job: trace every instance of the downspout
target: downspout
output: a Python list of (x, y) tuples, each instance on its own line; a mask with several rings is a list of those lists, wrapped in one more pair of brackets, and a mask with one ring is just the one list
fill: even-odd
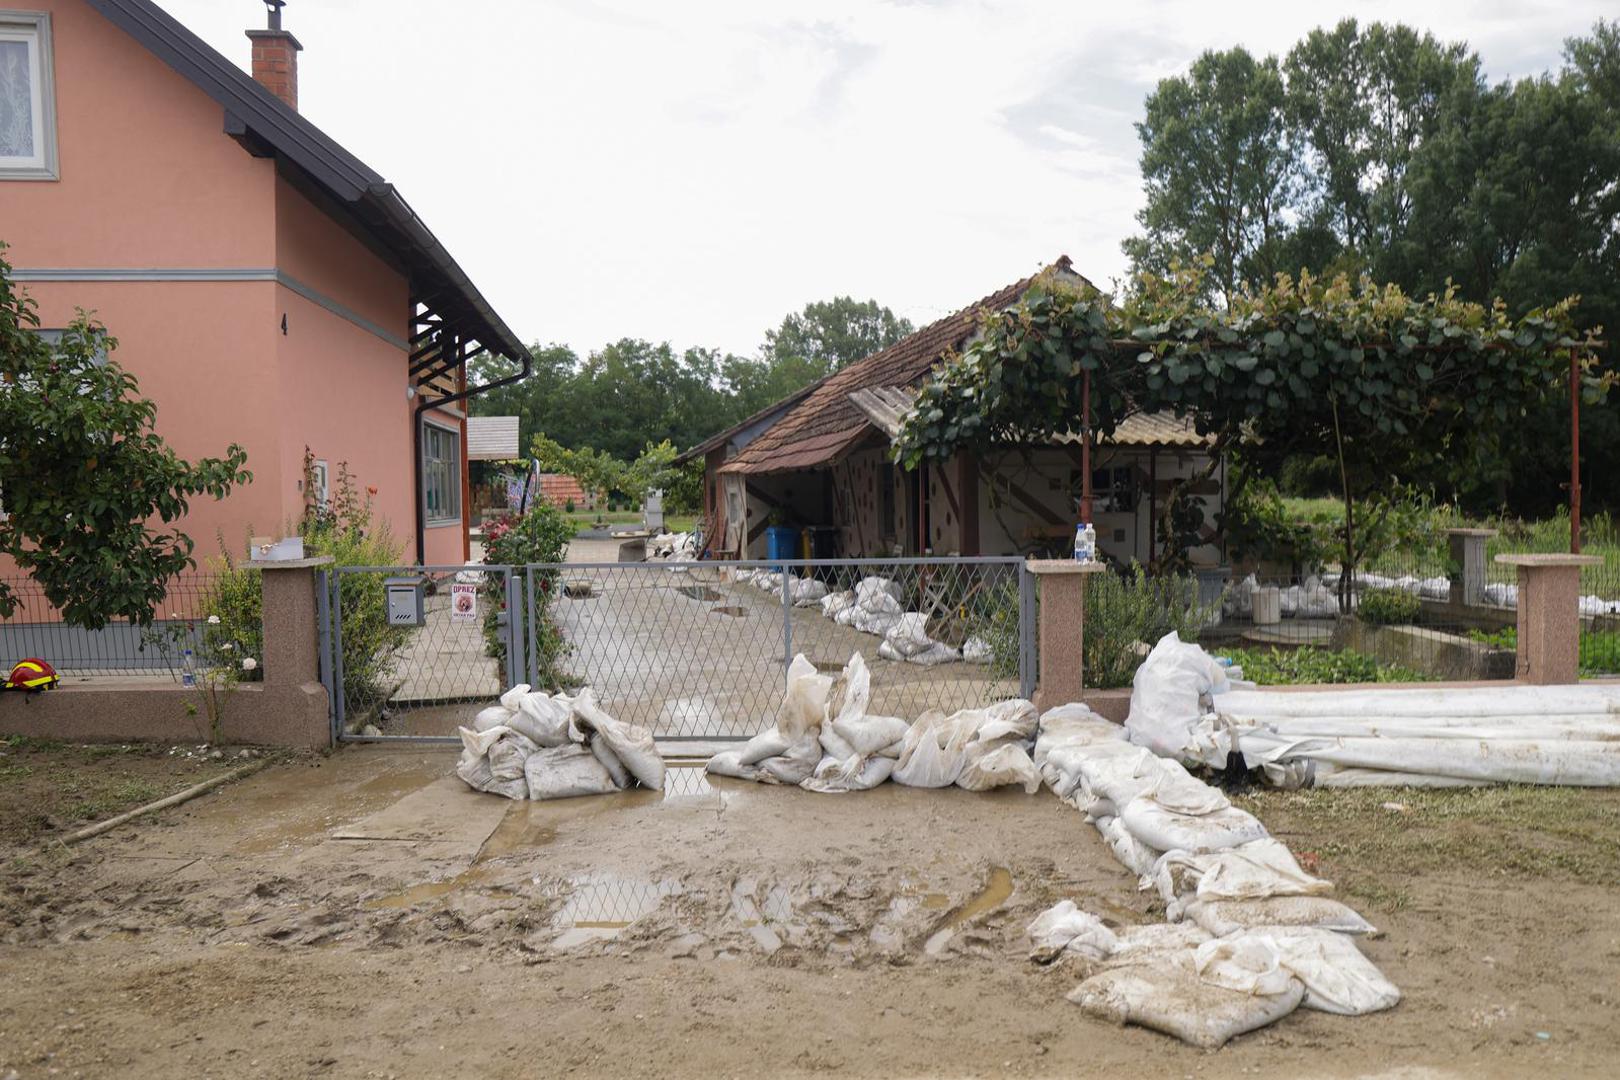
[(415, 489), (415, 530), (417, 565), (425, 565), (425, 478), (422, 467), (424, 415), (426, 411), (458, 402), (488, 391), (510, 385), (527, 377), (532, 371), (532, 356), (525, 349), (521, 358), (521, 371), (491, 382), (464, 389), (454, 394), (422, 402), (416, 406), (413, 418), (414, 470), (416, 480)]

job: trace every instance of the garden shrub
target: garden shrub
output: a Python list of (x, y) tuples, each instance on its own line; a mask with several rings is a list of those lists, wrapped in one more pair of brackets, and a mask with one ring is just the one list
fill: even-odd
[[(514, 588), (520, 596), (528, 595), (527, 577), (533, 573), (535, 648), (539, 686), (550, 690), (562, 687), (567, 679), (559, 666), (568, 646), (550, 613), (561, 581), (557, 570), (529, 570), (529, 564), (561, 564), (575, 528), (555, 506), (541, 499), (520, 516), (504, 518), (486, 531), (484, 564), (513, 566)], [(505, 575), (487, 574), (483, 590), (487, 600), (483, 625), (487, 654), (504, 664), (507, 644), (500, 628), (500, 614), (505, 608)]]
[(1084, 626), (1085, 681), (1089, 687), (1110, 688), (1128, 686), (1146, 654), (1144, 646), (1150, 647), (1166, 634), (1174, 630), (1184, 641), (1195, 641), (1213, 611), (1199, 604), (1198, 582), (1193, 576), (1152, 576), (1135, 563), (1124, 574), (1108, 573), (1092, 575), (1088, 581)]
[(1372, 656), (1349, 650), (1335, 652), (1308, 645), (1289, 650), (1275, 648), (1227, 650), (1223, 653), (1243, 669), (1243, 679), (1265, 685), (1384, 683), (1432, 681), (1432, 677), (1416, 670), (1383, 662)]
[(1416, 595), (1402, 590), (1390, 589), (1376, 589), (1363, 592), (1358, 597), (1356, 612), (1361, 621), (1373, 625), (1404, 625), (1416, 622), (1421, 612), (1421, 601)]
[[(390, 684), (398, 657), (409, 642), (410, 628), (389, 625), (382, 573), (336, 574), (342, 630), (342, 656), (346, 712), (352, 721), (386, 700), (394, 690)], [(311, 496), (296, 531), (304, 540), (306, 557), (331, 556), (335, 566), (393, 566), (402, 559), (403, 545), (395, 541), (386, 521), (374, 521), (370, 498), (361, 496), (346, 463), (340, 463), (330, 502), (320, 507)], [(221, 622), (206, 629), (223, 640), (239, 642), (262, 658), (263, 624), (260, 569), (232, 554), (221, 537), (221, 553), (204, 607), (205, 613), (218, 615)], [(305, 448), (306, 492), (313, 492), (313, 456)], [(263, 678), (263, 664), (251, 675)]]

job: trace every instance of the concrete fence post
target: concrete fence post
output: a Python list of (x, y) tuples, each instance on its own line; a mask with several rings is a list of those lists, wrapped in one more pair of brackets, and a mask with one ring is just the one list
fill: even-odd
[(1484, 592), (1487, 582), (1486, 542), (1498, 533), (1492, 529), (1455, 528), (1447, 530), (1450, 559), (1457, 569), (1451, 580), (1449, 602), (1454, 605), (1476, 606), (1484, 603)]
[(1081, 699), (1083, 687), (1083, 647), (1086, 579), (1088, 575), (1106, 571), (1101, 563), (1083, 563), (1068, 559), (1028, 560), (1026, 566), (1037, 582), (1038, 622), (1037, 630), (1038, 681), (1033, 701), (1041, 711)]
[(1580, 567), (1603, 563), (1599, 556), (1533, 553), (1497, 555), (1496, 562), (1518, 568), (1516, 676), (1519, 680), (1538, 685), (1570, 684), (1578, 681)]
[(262, 574), (264, 694), (262, 716), (255, 725), (254, 741), (283, 745), (326, 746), (331, 742), (328, 693), (321, 683), (316, 569), (333, 563), (330, 557), (256, 563)]

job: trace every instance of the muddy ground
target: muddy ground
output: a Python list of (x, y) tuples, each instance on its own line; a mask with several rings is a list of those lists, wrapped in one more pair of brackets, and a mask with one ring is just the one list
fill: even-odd
[[(446, 779), (454, 757), (445, 751), (366, 747), (271, 769), (140, 826), (90, 842), (66, 857), (12, 861), (0, 882), (0, 1076), (304, 1077), (624, 1075), (693, 1076), (810, 1075), (1403, 1076), (1614, 1075), (1620, 1051), (1613, 1019), (1620, 986), (1620, 890), (1572, 874), (1463, 864), (1443, 842), (1419, 873), (1405, 860), (1390, 869), (1399, 900), (1357, 903), (1386, 932), (1366, 950), (1407, 995), (1392, 1013), (1353, 1019), (1303, 1011), (1214, 1053), (1196, 1052), (1155, 1033), (1092, 1021), (1063, 999), (1079, 972), (1030, 964), (1023, 929), (1036, 912), (1065, 896), (1121, 925), (1158, 919), (1158, 910), (1076, 815), (1047, 793), (880, 790), (838, 797), (703, 778), (699, 769), (671, 769), (671, 789), (548, 804), (508, 803)], [(1371, 879), (1382, 849), (1331, 848), (1324, 820), (1279, 802), (1291, 845), (1321, 852), (1321, 872)]]

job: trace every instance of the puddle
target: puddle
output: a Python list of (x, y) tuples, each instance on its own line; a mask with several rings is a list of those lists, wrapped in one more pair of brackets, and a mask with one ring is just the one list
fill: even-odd
[[(275, 823), (254, 830), (231, 849), (234, 854), (245, 855), (263, 854), (320, 842), (328, 836), (333, 827), (379, 809), (430, 784), (442, 774), (436, 765), (431, 771), (410, 769), (385, 772), (336, 795), (325, 793), (305, 794), (301, 788), (279, 793), (273, 788), (229, 816), (228, 823), (255, 821)], [(302, 771), (330, 785), (330, 776), (320, 775), (320, 770), (308, 769)], [(294, 772), (294, 779), (307, 779)]]
[(704, 770), (704, 763), (667, 763), (663, 789), (665, 798), (719, 798), (720, 794), (710, 781)]
[(612, 938), (635, 921), (655, 911), (666, 896), (678, 895), (684, 890), (676, 879), (631, 879), (595, 874), (587, 874), (550, 882), (535, 878), (535, 884), (542, 886), (540, 896), (548, 898), (561, 898), (563, 903), (551, 920), (552, 928), (561, 932), (553, 943), (554, 948), (565, 949), (591, 941)]
[(449, 879), (419, 884), (396, 893), (366, 901), (361, 906), (363, 910), (373, 911), (402, 909), (443, 898), (453, 893), (476, 885), (490, 874), (492, 867), (477, 863)]
[(722, 605), (710, 609), (710, 613), (723, 615), (735, 618), (747, 617), (748, 611), (745, 607), (735, 605)]
[(677, 586), (675, 591), (691, 599), (706, 602), (713, 602), (724, 598), (724, 594), (706, 586), (700, 585)]
[(998, 867), (992, 869), (985, 887), (959, 907), (944, 917), (925, 944), (925, 952), (931, 955), (938, 955), (955, 935), (959, 927), (981, 915), (1000, 907), (1012, 894), (1014, 887), (1012, 876), (1006, 868)]

